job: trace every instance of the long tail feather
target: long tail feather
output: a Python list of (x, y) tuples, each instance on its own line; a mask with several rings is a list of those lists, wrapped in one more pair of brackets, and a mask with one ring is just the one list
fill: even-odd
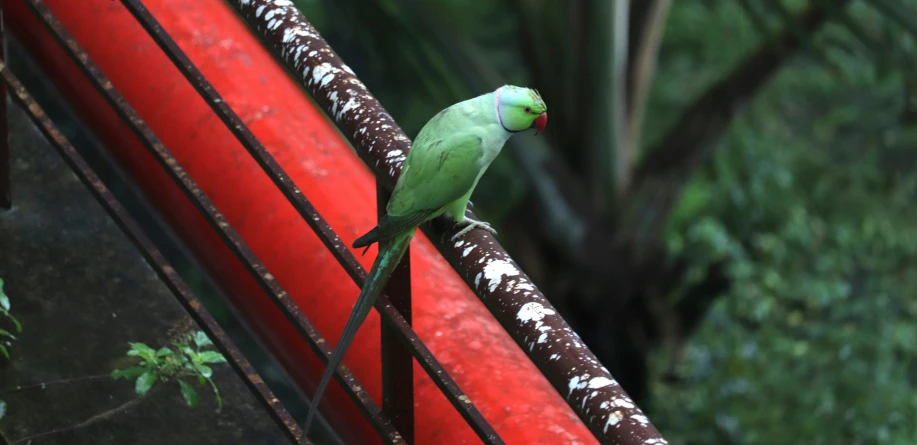
[(395, 268), (400, 262), (415, 232), (410, 230), (396, 236), (389, 240), (381, 242), (379, 253), (369, 273), (349, 319), (327, 365), (313, 398), (303, 429), (304, 433), (308, 434), (311, 423), (316, 413), (321, 398), (334, 373), (340, 364), (356, 333), (367, 316)]

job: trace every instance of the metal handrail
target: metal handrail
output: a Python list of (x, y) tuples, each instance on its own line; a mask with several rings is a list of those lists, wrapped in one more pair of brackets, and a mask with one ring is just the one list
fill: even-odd
[[(421, 227), (437, 248), (593, 433), (601, 442), (628, 445), (651, 445), (668, 443), (526, 275), (491, 235), (485, 231), (472, 231), (456, 242), (445, 242), (444, 232), (454, 233), (454, 229), (441, 222)], [(323, 108), (356, 149), (357, 153), (387, 188), (392, 189), (412, 143), (389, 114), (300, 12), (290, 0), (228, 0), (267, 46), (273, 49), (291, 73)]]

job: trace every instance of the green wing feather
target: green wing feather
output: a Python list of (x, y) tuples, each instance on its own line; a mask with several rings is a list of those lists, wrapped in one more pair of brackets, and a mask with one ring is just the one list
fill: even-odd
[(356, 248), (368, 246), (375, 242), (389, 239), (406, 230), (411, 230), (442, 213), (443, 207), (464, 196), (474, 185), (480, 173), (479, 162), (483, 154), (483, 138), (471, 133), (450, 131), (456, 122), (450, 120), (448, 109), (432, 119), (421, 131), (408, 155), (398, 181), (386, 209), (386, 215), (375, 228), (359, 238), (352, 244)]
[(400, 180), (387, 207), (387, 213), (391, 216), (405, 216), (411, 213), (427, 210), (437, 210), (461, 197), (472, 188), (480, 172), (479, 163), (483, 153), (482, 145), (484, 141), (478, 136), (468, 132), (434, 140), (411, 151), (403, 175), (404, 179)]

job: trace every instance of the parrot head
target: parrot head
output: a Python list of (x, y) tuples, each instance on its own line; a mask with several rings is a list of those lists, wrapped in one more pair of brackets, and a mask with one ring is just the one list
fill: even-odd
[(536, 129), (536, 135), (544, 130), (547, 122), (547, 107), (537, 90), (506, 85), (495, 90), (497, 119), (506, 131), (517, 132), (532, 128)]

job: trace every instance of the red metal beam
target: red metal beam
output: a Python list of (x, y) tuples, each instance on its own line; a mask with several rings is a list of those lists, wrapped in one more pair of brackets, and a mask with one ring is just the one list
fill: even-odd
[[(48, 0), (51, 9), (184, 166), (322, 333), (332, 339), (339, 334), (359, 290), (266, 176), (120, 3), (107, 0)], [(261, 140), (347, 244), (375, 223), (375, 180), (320, 110), (309, 100), (224, 2), (217, 0), (149, 0), (146, 5)], [(596, 443), (586, 428), (422, 234), (414, 244), (412, 260), (415, 329), (507, 443)], [(108, 146), (191, 249), (204, 262), (258, 334), (303, 389), (310, 393), (324, 368), (175, 185), (165, 175), (54, 42), (20, 0), (3, 0), (8, 26), (51, 75), (71, 103)], [(415, 372), (417, 443), (475, 443), (475, 435), (423, 372)], [(377, 401), (381, 401), (379, 316), (372, 313), (344, 361)], [(376, 435), (336, 384), (330, 387), (323, 412), (349, 443), (378, 443)], [(360, 259), (368, 268), (374, 252)]]

